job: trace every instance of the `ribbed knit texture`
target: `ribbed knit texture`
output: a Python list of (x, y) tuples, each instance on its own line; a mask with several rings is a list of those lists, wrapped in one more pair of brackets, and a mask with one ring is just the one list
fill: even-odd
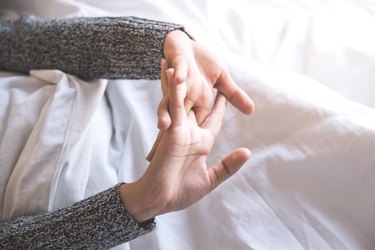
[(14, 220), (7, 221), (0, 224), (0, 249), (104, 249), (112, 247), (128, 241), (153, 230), (155, 226), (154, 218), (142, 223), (135, 222), (126, 211), (119, 195), (119, 184), (114, 187), (66, 208), (54, 212), (41, 215), (20, 217)]
[(30, 15), (24, 15), (17, 21), (0, 21), (0, 70), (28, 73), (30, 69), (58, 69), (70, 74), (76, 75), (83, 79), (105, 78), (110, 79), (124, 78), (129, 79), (159, 79), (160, 73), (160, 61), (163, 56), (163, 43), (166, 36), (171, 30), (178, 29), (184, 30), (182, 26), (174, 24), (154, 21), (133, 17), (110, 17), (57, 19), (49, 20)]
[[(160, 61), (163, 55), (163, 43), (166, 36), (171, 30), (184, 28), (179, 25), (131, 17), (81, 18), (76, 18), (56, 20), (48, 20), (30, 15), (26, 15), (15, 21), (0, 21), (0, 70), (27, 73), (32, 69), (58, 69), (85, 79), (103, 78), (114, 79), (118, 78), (137, 79), (158, 79), (160, 74)], [(31, 216), (26, 216), (0, 223), (0, 249), (103, 249), (112, 247), (135, 238), (154, 229), (155, 224), (153, 219), (139, 224), (132, 219), (123, 206), (119, 194), (119, 184), (113, 188), (66, 208), (46, 214)]]

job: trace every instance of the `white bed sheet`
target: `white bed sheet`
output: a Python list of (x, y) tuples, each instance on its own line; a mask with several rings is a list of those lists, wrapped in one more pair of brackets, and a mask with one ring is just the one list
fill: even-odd
[[(344, 6), (356, 8), (350, 15), (359, 11), (363, 16), (356, 20), (351, 30), (363, 28), (362, 24), (373, 26), (373, 9), (363, 1), (320, 1), (312, 5), (305, 1), (288, 1), (281, 6), (277, 1), (231, 1), (230, 5), (223, 1), (136, 1), (91, 1), (90, 5), (84, 2), (35, 0), (21, 3), (13, 1), (4, 7), (16, 4), (16, 11), (29, 10), (43, 16), (86, 16), (116, 14), (134, 15), (184, 23), (197, 40), (213, 48), (221, 47), (219, 54), (228, 66), (235, 80), (255, 100), (256, 112), (247, 118), (229, 106), (225, 122), (209, 160), (210, 164), (239, 145), (249, 147), (253, 153), (252, 158), (238, 174), (208, 196), (187, 210), (158, 217), (156, 231), (120, 247), (126, 249), (311, 249), (371, 249), (375, 247), (375, 227), (372, 221), (375, 211), (375, 197), (371, 194), (375, 187), (375, 157), (372, 152), (375, 147), (375, 114), (370, 97), (375, 77), (369, 69), (373, 66), (374, 50), (367, 43), (358, 44), (366, 31), (359, 31), (354, 41), (327, 40), (323, 33), (330, 30), (321, 23), (313, 33), (308, 22), (322, 17), (314, 13), (334, 11), (340, 12)], [(45, 139), (52, 144), (35, 143), (32, 152), (43, 152), (53, 145), (71, 148), (59, 161), (66, 171), (55, 173), (55, 181), (42, 198), (29, 204), (15, 203), (12, 209), (3, 206), (2, 217), (13, 216), (23, 212), (53, 210), (92, 194), (120, 181), (132, 181), (141, 175), (147, 164), (144, 158), (156, 135), (156, 107), (161, 95), (157, 81), (114, 81), (102, 82), (99, 88), (57, 71), (36, 71), (30, 76), (13, 76), (6, 73), (1, 74), (1, 107), (0, 154), (5, 154), (4, 148), (12, 148), (16, 163), (5, 161), (6, 157), (0, 157), (2, 172), (6, 166), (12, 168), (24, 161), (24, 176), (29, 177), (30, 167), (38, 165), (24, 157), (30, 150), (22, 145)], [(31, 131), (47, 132), (55, 123), (37, 123), (46, 115), (70, 112), (66, 105), (61, 110), (52, 109), (39, 113), (51, 93), (47, 92), (44, 99), (33, 100), (34, 94), (51, 85), (72, 87), (79, 95), (71, 97), (78, 102), (90, 102), (91, 112), (86, 112), (87, 105), (77, 105), (76, 109), (87, 114), (86, 118), (77, 120), (81, 125), (75, 137), (70, 134), (59, 141), (51, 141), (49, 135), (33, 137)], [(9, 197), (34, 196), (36, 191), (28, 192), (2, 180)], [(10, 110), (15, 110), (25, 100), (30, 101), (28, 116), (20, 115), (16, 123), (9, 118)], [(308, 77), (279, 68), (288, 68), (313, 77), (339, 92), (349, 89), (349, 100)], [(323, 56), (333, 59), (329, 66), (336, 70), (327, 70), (322, 61)], [(22, 138), (13, 134), (26, 128), (30, 131)], [(27, 186), (33, 178), (15, 181)], [(4, 124), (17, 125), (15, 129), (4, 130)], [(337, 22), (331, 22), (332, 28), (342, 28)], [(16, 102), (9, 102), (3, 96), (12, 96)], [(34, 190), (47, 187), (33, 183)], [(312, 17), (306, 18), (300, 10), (309, 12)], [(62, 95), (54, 100), (59, 103), (64, 101)], [(12, 132), (15, 139), (5, 140)], [(353, 67), (359, 70), (352, 74)], [(65, 118), (66, 124), (73, 121)], [(106, 94), (102, 90), (107, 85)], [(92, 94), (82, 95), (82, 91)], [(106, 132), (113, 129), (113, 134)]]

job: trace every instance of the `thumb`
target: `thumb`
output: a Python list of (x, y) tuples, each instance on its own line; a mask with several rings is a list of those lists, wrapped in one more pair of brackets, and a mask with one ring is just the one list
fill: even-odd
[(235, 107), (243, 113), (248, 115), (252, 113), (254, 110), (254, 104), (250, 97), (236, 84), (228, 72), (228, 71), (224, 70), (217, 81), (216, 85), (215, 83), (215, 88), (217, 88), (220, 92), (224, 94), (228, 101)]
[(243, 165), (251, 156), (251, 151), (246, 148), (239, 148), (234, 151), (228, 155), (222, 160), (218, 163), (212, 166), (208, 171), (211, 184), (210, 191), (214, 190), (218, 186), (238, 171)]

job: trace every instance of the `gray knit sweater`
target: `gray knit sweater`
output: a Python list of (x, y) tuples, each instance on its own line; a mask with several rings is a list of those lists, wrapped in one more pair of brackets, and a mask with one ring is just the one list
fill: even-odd
[[(160, 70), (159, 64), (162, 57), (164, 37), (173, 29), (184, 29), (178, 25), (131, 17), (83, 18), (74, 18), (62, 20), (48, 20), (29, 15), (23, 17), (16, 21), (0, 21), (0, 70), (28, 73), (32, 69), (59, 69), (67, 73), (73, 74), (85, 79), (102, 78), (155, 79), (159, 78)], [(154, 229), (156, 225), (152, 219), (143, 223), (137, 223), (130, 217), (121, 201), (119, 194), (119, 185), (71, 206), (57, 211), (40, 215), (26, 216), (0, 223), (0, 249), (58, 249), (62, 248), (75, 249), (100, 249), (112, 247), (135, 238)]]
[(179, 25), (131, 17), (78, 18), (54, 20), (48, 20), (26, 14), (16, 21), (0, 21), (0, 70), (28, 73), (30, 69), (58, 69), (85, 79), (101, 78), (158, 79), (160, 74), (160, 61), (163, 55), (163, 43), (165, 36), (173, 29), (184, 29)]
[(32, 216), (25, 216), (12, 220), (0, 223), (0, 249), (101, 249), (110, 248), (133, 239), (154, 229), (155, 227), (154, 219), (141, 223), (135, 222), (126, 211), (119, 195), (119, 184), (112, 188), (68, 207), (55, 211), (55, 212)]

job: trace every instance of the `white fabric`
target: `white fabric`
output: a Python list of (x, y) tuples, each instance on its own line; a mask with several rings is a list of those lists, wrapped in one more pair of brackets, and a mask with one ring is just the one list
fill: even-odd
[[(365, 1), (272, 1), (213, 1), (208, 0), (182, 1), (96, 1), (78, 2), (59, 0), (33, 0), (4, 2), (2, 6), (21, 12), (28, 10), (47, 17), (84, 16), (115, 14), (140, 16), (183, 23), (197, 40), (207, 45), (223, 59), (235, 80), (255, 101), (257, 111), (249, 118), (229, 106), (223, 127), (208, 162), (213, 163), (237, 147), (244, 146), (252, 150), (252, 159), (231, 179), (205, 198), (186, 210), (158, 217), (156, 231), (120, 247), (131, 249), (375, 249), (375, 226), (373, 222), (375, 207), (375, 198), (372, 192), (375, 188), (375, 112), (372, 98), (375, 76), (372, 69), (374, 65), (374, 5)], [(2, 73), (0, 80), (0, 168), (0, 184), (5, 193), (2, 206), (3, 218), (23, 212), (53, 210), (100, 191), (120, 181), (132, 181), (141, 175), (147, 165), (144, 159), (156, 135), (156, 110), (161, 94), (158, 81), (116, 81), (87, 83), (57, 71), (35, 71), (29, 77)], [(76, 133), (67, 133), (70, 123), (78, 123)], [(279, 68), (286, 68), (304, 74), (308, 77)], [(51, 165), (67, 171), (50, 170)], [(51, 164), (58, 160), (67, 164)], [(64, 113), (76, 116), (72, 120)], [(345, 94), (350, 100), (336, 93)]]
[[(0, 193), (2, 198), (1, 211), (1, 218), (5, 219), (26, 214), (32, 214), (56, 207), (54, 203), (65, 205), (84, 198), (90, 173), (90, 168), (76, 168), (80, 165), (89, 166), (91, 161), (99, 161), (106, 170), (102, 175), (109, 175), (111, 171), (107, 164), (107, 160), (101, 160), (102, 155), (91, 155), (93, 150), (107, 149), (109, 143), (95, 145), (102, 134), (108, 134), (109, 140), (111, 135), (111, 125), (93, 138), (94, 131), (90, 130), (89, 121), (95, 122), (95, 114), (106, 87), (107, 82), (103, 80), (93, 82), (89, 84), (74, 77), (68, 76), (59, 71), (34, 71), (28, 76), (10, 75), (6, 73), (1, 74), (0, 94), (1, 98), (1, 141), (0, 148), (1, 170)], [(110, 187), (118, 179), (113, 173), (114, 177), (106, 187)], [(99, 129), (105, 125), (104, 119), (95, 129)], [(63, 194), (59, 194), (61, 190), (65, 190)]]

